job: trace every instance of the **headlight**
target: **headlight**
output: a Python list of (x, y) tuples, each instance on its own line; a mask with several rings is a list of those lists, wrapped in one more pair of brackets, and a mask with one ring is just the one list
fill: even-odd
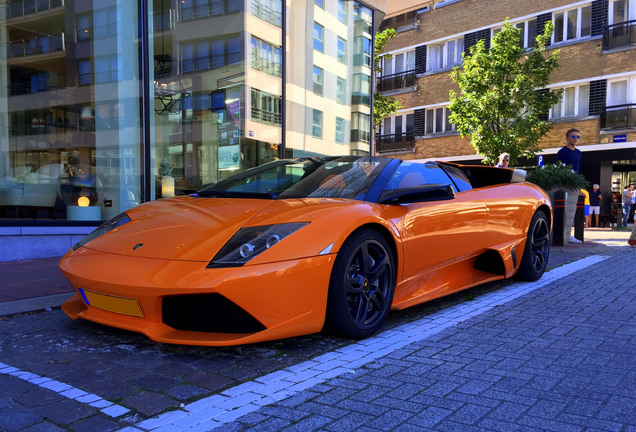
[(244, 228), (238, 231), (217, 254), (212, 260), (207, 267), (209, 268), (220, 267), (236, 267), (241, 266), (258, 255), (309, 223), (288, 223), (286, 224), (281, 224)]
[(73, 250), (76, 250), (92, 240), (126, 223), (131, 221), (131, 220), (126, 213), (122, 213), (105, 222), (92, 232), (84, 237), (77, 243), (73, 246)]

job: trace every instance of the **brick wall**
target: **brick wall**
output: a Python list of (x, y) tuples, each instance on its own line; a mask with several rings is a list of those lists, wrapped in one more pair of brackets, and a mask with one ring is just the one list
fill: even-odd
[(508, 17), (512, 19), (541, 12), (547, 9), (571, 4), (574, 0), (556, 0), (549, 2), (541, 0), (464, 0), (459, 2), (440, 7), (433, 11), (419, 15), (420, 24), (418, 29), (407, 31), (399, 34), (388, 42), (385, 50), (390, 51), (403, 47), (417, 45), (448, 36), (472, 31), (485, 26), (490, 26), (503, 21)]
[[(556, 7), (573, 4), (575, 0), (561, 0), (550, 2), (535, 0), (465, 0), (419, 15), (419, 28), (399, 33), (387, 43), (386, 51), (425, 44), (433, 40), (469, 32), (504, 21), (508, 17), (512, 19), (536, 15)], [(629, 49), (608, 53), (602, 53), (602, 39), (598, 36), (584, 42), (576, 42), (560, 46), (559, 69), (552, 74), (550, 82), (557, 85), (574, 81), (588, 81), (605, 79), (607, 76), (636, 70), (636, 49)], [(418, 78), (415, 91), (400, 94), (396, 97), (406, 109), (449, 102), (449, 89), (459, 90), (451, 80), (448, 71), (438, 73), (423, 75)], [(429, 158), (468, 155), (474, 155), (475, 151), (468, 137), (464, 139), (457, 135), (451, 135), (417, 140), (415, 153), (403, 156), (407, 158)], [(565, 144), (565, 131), (571, 127), (580, 128), (582, 137), (580, 145), (612, 143), (612, 135), (600, 134), (599, 121), (596, 117), (590, 119), (555, 123), (553, 130), (540, 142), (540, 148), (559, 148)], [(628, 132), (627, 141), (636, 141), (636, 132)]]

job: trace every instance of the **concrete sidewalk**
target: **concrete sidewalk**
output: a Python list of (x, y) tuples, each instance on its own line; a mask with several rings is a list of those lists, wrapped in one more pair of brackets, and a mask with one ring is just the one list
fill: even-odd
[[(48, 308), (58, 307), (74, 293), (72, 286), (59, 270), (58, 264), (60, 257), (42, 259), (0, 263), (0, 316), (26, 312)], [(549, 262), (549, 268), (554, 268), (575, 260), (591, 255), (599, 254), (613, 246), (625, 246), (631, 231), (631, 226), (625, 231), (615, 231), (608, 228), (591, 228), (585, 230), (585, 241), (581, 244), (571, 244), (561, 247), (552, 247)]]

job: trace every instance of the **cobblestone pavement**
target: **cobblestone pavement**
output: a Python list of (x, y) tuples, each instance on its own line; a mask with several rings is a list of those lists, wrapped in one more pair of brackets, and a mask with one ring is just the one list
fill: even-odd
[[(524, 284), (506, 281), (486, 285), (392, 315), (387, 332), (360, 343), (323, 334), (261, 344), (220, 349), (157, 344), (140, 335), (85, 322), (68, 320), (59, 309), (0, 318), (0, 431), (54, 431), (167, 430), (449, 430), (603, 430), (636, 431), (636, 372), (632, 365), (636, 350), (636, 277), (633, 266), (636, 249), (607, 243), (583, 250), (577, 257), (600, 258), (570, 275), (566, 265), (559, 279), (542, 278), (543, 285), (504, 302), (502, 296)], [(552, 268), (571, 260), (556, 249), (551, 259)]]

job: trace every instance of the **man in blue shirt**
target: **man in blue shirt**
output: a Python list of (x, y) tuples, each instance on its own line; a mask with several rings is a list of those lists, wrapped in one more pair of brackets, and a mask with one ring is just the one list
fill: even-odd
[(581, 151), (575, 147), (581, 138), (579, 129), (571, 128), (566, 133), (567, 144), (558, 151), (556, 158), (556, 160), (561, 162), (565, 165), (572, 165), (572, 170), (580, 175), (581, 167)]

